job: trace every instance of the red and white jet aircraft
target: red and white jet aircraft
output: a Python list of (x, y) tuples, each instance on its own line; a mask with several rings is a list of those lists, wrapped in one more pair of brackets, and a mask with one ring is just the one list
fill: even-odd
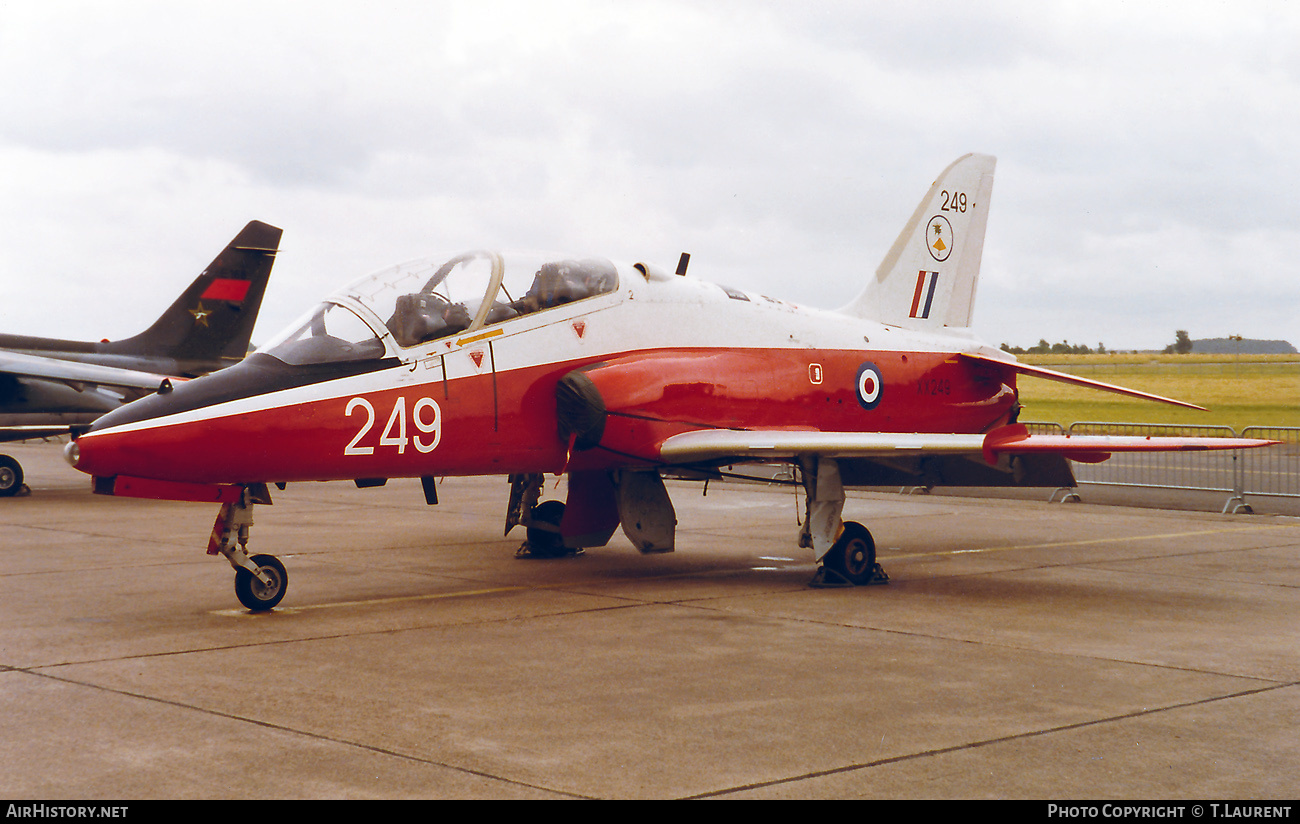
[[(428, 502), (436, 504), (436, 476), (501, 474), (513, 476), (506, 526), (524, 525), (532, 554), (547, 555), (606, 544), (618, 526), (641, 552), (672, 551), (677, 518), (661, 477), (685, 472), (715, 478), (722, 467), (749, 462), (785, 462), (797, 466), (808, 500), (799, 541), (821, 563), (823, 576), (860, 584), (883, 579), (869, 530), (841, 519), (846, 485), (1073, 486), (1069, 460), (1099, 461), (1118, 451), (1236, 449), (1270, 443), (1243, 439), (1095, 437), (1030, 434), (1018, 423), (1017, 375), (1025, 374), (1172, 403), (1182, 403), (1024, 364), (974, 338), (970, 328), (996, 159), (971, 153), (941, 173), (858, 298), (838, 311), (821, 311), (685, 277), (685, 255), (675, 275), (645, 263), (622, 265), (605, 259), (504, 255), (487, 250), (410, 261), (363, 278), (330, 297), (243, 363), (111, 411), (68, 448), (68, 459), (106, 494), (222, 503), (208, 551), (225, 555), (236, 571), (236, 594), (250, 610), (272, 609), (286, 593), (287, 575), (278, 559), (246, 551), (252, 506), (270, 502), (267, 483), (338, 480), (377, 485), (389, 478), (422, 477)], [(537, 503), (546, 472), (567, 475), (567, 500)]]

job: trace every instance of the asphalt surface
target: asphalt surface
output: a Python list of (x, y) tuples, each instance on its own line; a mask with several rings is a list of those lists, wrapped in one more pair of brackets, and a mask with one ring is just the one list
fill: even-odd
[(281, 609), (257, 616), (238, 607), (227, 562), (203, 553), (216, 506), (93, 497), (85, 478), (62, 464), (58, 445), (5, 445), (24, 464), (32, 495), (0, 501), (3, 596), (0, 600), (0, 797), (38, 800), (192, 798), (821, 798), (1294, 799), (1300, 792), (1300, 519), (952, 496), (852, 493), (845, 514), (872, 528), (890, 584), (856, 589), (810, 589), (814, 565), (793, 543), (802, 501), (788, 488), (670, 483), (679, 521), (677, 553), (640, 557), (620, 533), (609, 547), (549, 562), (515, 558), (522, 534), (500, 537), (508, 488), (503, 478), (446, 479), (436, 507), (426, 507), (418, 480), (363, 491), (346, 484), (294, 484), (256, 512), (251, 550), (279, 555), (289, 569), (289, 591)]

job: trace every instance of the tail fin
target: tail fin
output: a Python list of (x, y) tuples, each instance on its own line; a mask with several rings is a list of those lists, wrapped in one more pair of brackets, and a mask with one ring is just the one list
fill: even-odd
[(940, 174), (879, 266), (874, 277), (854, 301), (838, 311), (845, 314), (912, 329), (935, 329), (947, 326), (964, 328), (970, 325), (983, 248), (996, 159), (990, 155), (968, 154), (957, 160)]
[(133, 337), (105, 344), (102, 350), (116, 354), (131, 354), (175, 358), (186, 372), (202, 373), (242, 360), (247, 354), (252, 332), (267, 285), (282, 233), (282, 229), (253, 220), (241, 231), (163, 314), (146, 331)]

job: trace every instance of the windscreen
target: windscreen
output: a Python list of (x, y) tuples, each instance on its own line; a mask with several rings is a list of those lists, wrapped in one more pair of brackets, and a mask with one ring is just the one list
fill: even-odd
[(385, 353), (384, 346), (371, 328), (348, 308), (332, 302), (322, 304), (259, 351), (273, 356), (286, 363), (300, 365), (382, 358)]

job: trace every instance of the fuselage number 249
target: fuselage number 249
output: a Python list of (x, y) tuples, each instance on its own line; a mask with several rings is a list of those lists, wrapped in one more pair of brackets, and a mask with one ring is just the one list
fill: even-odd
[[(441, 439), (442, 415), (439, 405), (432, 398), (424, 397), (415, 401), (410, 413), (410, 421), (418, 432), (408, 437), (408, 420), (406, 398), (398, 397), (378, 440), (378, 445), (382, 447), (396, 446), (399, 454), (404, 454), (408, 443), (421, 453), (431, 452), (437, 447)], [(349, 400), (344, 415), (350, 418), (358, 408), (364, 412), (365, 420), (360, 429), (344, 450), (344, 455), (373, 455), (375, 446), (359, 446), (361, 442), (374, 426), (377, 419), (374, 406), (364, 397), (355, 397)]]

